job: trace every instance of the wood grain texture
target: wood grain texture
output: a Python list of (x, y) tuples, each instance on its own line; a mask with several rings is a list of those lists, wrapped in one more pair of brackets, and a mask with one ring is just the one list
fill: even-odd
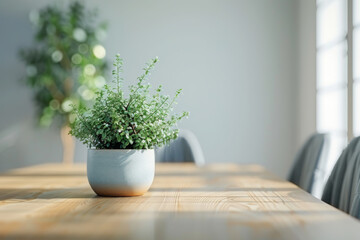
[(360, 239), (360, 222), (336, 209), (316, 199), (289, 182), (279, 179), (259, 166), (253, 165), (218, 164), (198, 168), (191, 164), (157, 164), (154, 182), (148, 193), (140, 197), (112, 198), (96, 197), (87, 182), (85, 165), (72, 165), (50, 164), (16, 170), (0, 175), (0, 239), (157, 239), (305, 239)]

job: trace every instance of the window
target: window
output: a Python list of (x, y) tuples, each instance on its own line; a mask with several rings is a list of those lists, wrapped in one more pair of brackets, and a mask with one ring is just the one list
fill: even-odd
[(329, 145), (330, 150), (326, 166), (326, 175), (330, 174), (331, 170), (342, 150), (353, 137), (360, 135), (360, 68), (354, 66), (360, 66), (360, 0), (317, 0), (317, 39), (316, 43), (317, 51), (317, 124), (317, 130), (320, 132), (326, 132), (331, 134)]
[(352, 66), (353, 72), (352, 70), (353, 88), (353, 124), (354, 136), (360, 136), (360, 0), (353, 0), (353, 7), (352, 16), (353, 22), (351, 26), (352, 28), (352, 38), (351, 42), (352, 46)]

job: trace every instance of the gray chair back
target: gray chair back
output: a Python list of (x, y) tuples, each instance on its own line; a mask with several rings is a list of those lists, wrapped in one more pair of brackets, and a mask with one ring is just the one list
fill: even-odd
[(360, 173), (360, 137), (358, 137), (353, 139), (343, 152), (336, 163), (332, 172), (325, 186), (322, 198), (323, 201), (359, 219), (360, 219)]
[(155, 149), (155, 158), (157, 162), (192, 162), (199, 166), (204, 165), (205, 161), (202, 149), (198, 140), (192, 132), (188, 130), (180, 130), (178, 138), (167, 145), (163, 147)]
[[(354, 217), (358, 219), (360, 219), (360, 180), (359, 180), (355, 189), (355, 193), (353, 198), (352, 201), (350, 210), (349, 214)], [(357, 168), (359, 168), (360, 167), (359, 164), (358, 164)], [(357, 162), (359, 163), (360, 161)]]
[(314, 180), (315, 172), (321, 155), (325, 140), (325, 134), (321, 134), (317, 133), (312, 135), (306, 142), (300, 150), (297, 155), (293, 166), (289, 175), (288, 180), (292, 182), (308, 192), (311, 192)]

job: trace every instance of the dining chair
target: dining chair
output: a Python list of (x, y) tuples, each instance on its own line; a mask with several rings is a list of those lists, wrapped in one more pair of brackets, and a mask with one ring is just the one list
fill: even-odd
[(360, 219), (360, 173), (360, 137), (355, 137), (349, 144), (343, 152), (337, 161), (325, 186), (322, 198), (323, 201), (359, 219)]
[[(353, 200), (352, 198), (352, 202), (350, 210), (350, 215), (358, 219), (360, 219), (360, 180), (359, 180), (355, 189), (356, 190)], [(360, 167), (360, 166), (357, 166), (357, 170)], [(358, 163), (360, 162), (359, 160)]]
[(170, 142), (170, 144), (155, 150), (155, 158), (157, 162), (192, 162), (199, 166), (203, 165), (205, 162), (204, 155), (200, 144), (196, 136), (190, 130), (186, 130), (182, 129), (179, 133), (179, 135), (177, 139)]
[(289, 175), (288, 180), (292, 182), (308, 192), (311, 192), (314, 181), (314, 177), (322, 152), (325, 140), (326, 134), (315, 133), (305, 143), (297, 154), (292, 168)]

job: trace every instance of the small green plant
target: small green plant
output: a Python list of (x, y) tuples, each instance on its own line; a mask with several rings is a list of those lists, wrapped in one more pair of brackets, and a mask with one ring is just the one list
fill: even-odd
[(150, 91), (151, 84), (145, 82), (151, 70), (158, 61), (158, 58), (153, 59), (148, 63), (144, 69), (144, 73), (139, 77), (136, 85), (129, 85), (129, 95), (126, 97), (123, 90), (123, 80), (121, 76), (123, 61), (118, 54), (114, 63), (115, 68), (112, 73), (115, 87), (111, 87), (108, 85), (98, 92), (94, 105), (90, 109), (86, 107), (82, 106), (75, 108), (74, 112), (77, 116), (71, 126), (70, 134), (76, 137), (90, 148), (103, 149), (147, 149), (166, 144), (171, 140), (177, 138), (179, 130), (173, 128), (179, 120), (189, 115), (188, 111), (180, 114), (172, 114), (173, 106), (181, 91), (181, 89), (177, 91), (173, 98), (162, 94), (162, 88), (161, 84), (152, 94)]

